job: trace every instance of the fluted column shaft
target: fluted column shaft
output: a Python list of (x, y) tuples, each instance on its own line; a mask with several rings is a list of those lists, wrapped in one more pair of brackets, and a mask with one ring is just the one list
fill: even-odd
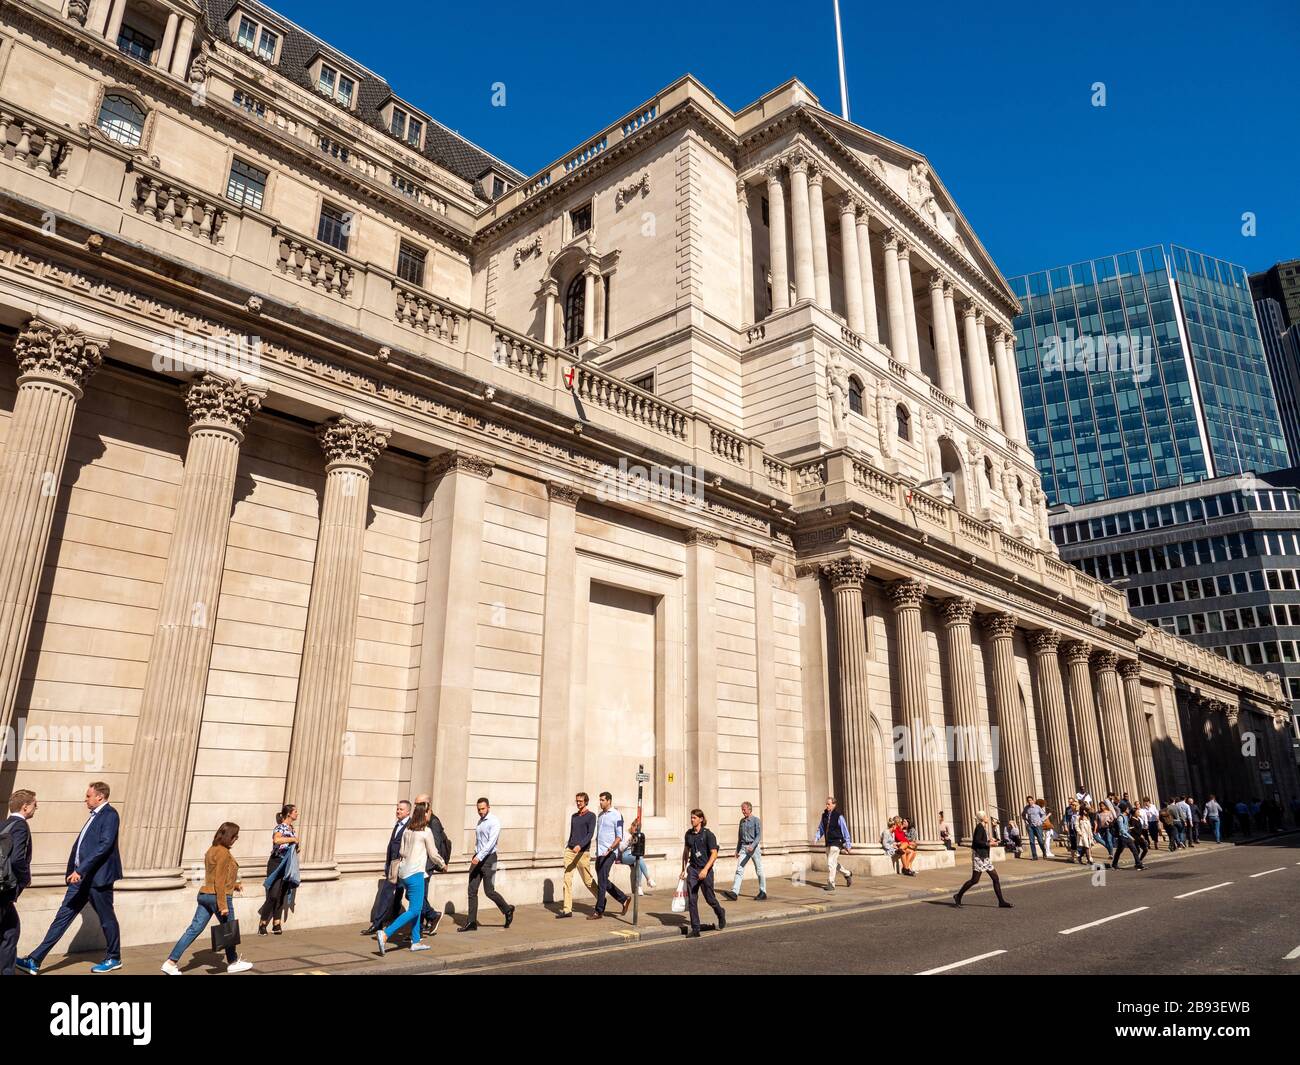
[(977, 691), (974, 671), (971, 623), (973, 604), (968, 599), (954, 598), (943, 601), (941, 607), (946, 633), (946, 663), (952, 699), (952, 718), (962, 745), (955, 756), (956, 770), (955, 816), (959, 840), (968, 841), (973, 835), (978, 811), (987, 809), (982, 766), (986, 742), (980, 726)]
[(786, 310), (789, 306), (789, 287), (785, 197), (780, 164), (773, 164), (766, 169), (768, 200), (769, 242), (769, 264), (772, 292), (772, 308), (774, 312)]
[(1135, 771), (1139, 793), (1136, 798), (1148, 797), (1157, 802), (1160, 798), (1155, 772), (1151, 739), (1146, 721), (1145, 702), (1142, 689), (1140, 664), (1133, 660), (1126, 660), (1120, 663), (1118, 671), (1122, 680), (1127, 711), (1127, 718)]
[(141, 700), (127, 784), (121, 854), (126, 873), (122, 887), (180, 886), (187, 809), (202, 720), (240, 448), (247, 423), (260, 406), (262, 396), (242, 383), (208, 373), (195, 380), (186, 394), (190, 435), (152, 645)]
[(1035, 681), (1036, 711), (1043, 735), (1041, 754), (1045, 795), (1050, 810), (1061, 811), (1075, 794), (1077, 783), (1071, 756), (1069, 722), (1058, 655), (1059, 635), (1051, 630), (1035, 630), (1028, 635), (1028, 641), (1035, 656)]
[(831, 308), (831, 298), (829, 264), (825, 216), (825, 203), (823, 193), (823, 172), (819, 169), (813, 169), (809, 175), (810, 215), (813, 255), (815, 299), (818, 305), (829, 312)]
[(999, 810), (1002, 819), (1018, 818), (1029, 795), (1036, 794), (1030, 754), (1028, 728), (1017, 679), (1014, 649), (1015, 616), (1003, 613), (981, 615), (981, 622), (990, 646), (993, 670), (993, 699), (999, 731), (1000, 770), (998, 777), (1001, 787)]
[(909, 740), (904, 761), (907, 808), (904, 814), (911, 822), (920, 843), (941, 846), (938, 837), (938, 816), (940, 801), (936, 757), (945, 757), (946, 749), (937, 750), (934, 742), (928, 706), (925, 643), (921, 615), (926, 586), (922, 580), (908, 579), (894, 582), (888, 587), (896, 618), (896, 672), (902, 725)]
[(982, 310), (976, 310), (976, 334), (978, 346), (979, 369), (984, 381), (987, 414), (986, 420), (995, 425), (1001, 425), (1001, 414), (999, 408), (999, 385), (995, 378), (990, 352), (986, 324), (986, 316)]
[(373, 466), (387, 443), (388, 432), (344, 417), (322, 425), (318, 433), (327, 458), (326, 478), (284, 796), (301, 810), (302, 868), (307, 880), (337, 877), (335, 847), (345, 731), (354, 658), (358, 602), (369, 487)]
[(869, 568), (866, 563), (850, 556), (828, 564), (822, 569), (831, 584), (835, 603), (844, 778), (840, 804), (852, 831), (864, 836), (879, 818), (881, 812), (874, 810), (875, 774), (879, 771), (880, 753), (871, 751), (869, 674), (863, 600), (863, 584)]
[(987, 422), (992, 420), (991, 408), (987, 377), (982, 359), (977, 320), (977, 309), (973, 303), (967, 302), (963, 308), (963, 314), (970, 385), (975, 413)]
[(898, 253), (899, 280), (902, 303), (907, 350), (907, 363), (916, 371), (920, 371), (920, 351), (915, 312), (915, 304), (910, 263), (910, 246), (904, 242), (900, 242)]
[(1092, 660), (1095, 671), (1102, 726), (1103, 756), (1107, 777), (1106, 787), (1121, 795), (1126, 791), (1131, 798), (1136, 798), (1136, 777), (1124, 705), (1117, 670), (1118, 657), (1112, 652), (1103, 650), (1095, 653)]
[(12, 723), (35, 605), (61, 483), (74, 414), (85, 383), (100, 366), (106, 341), (33, 317), (14, 339), (14, 353), (19, 364), (18, 388), (0, 465), (0, 733)]
[(863, 306), (863, 291), (860, 267), (856, 219), (857, 207), (853, 197), (846, 194), (839, 199), (841, 255), (846, 314), (849, 328), (860, 335), (866, 331)]
[(740, 235), (740, 259), (742, 291), (742, 320), (746, 322), (756, 322), (761, 317), (755, 305), (753, 280), (754, 272), (752, 227), (749, 208), (748, 187), (744, 181), (738, 181), (737, 186), (737, 222)]
[(1070, 710), (1079, 782), (1097, 801), (1105, 795), (1108, 787), (1103, 760), (1089, 660), (1093, 648), (1083, 641), (1071, 641), (1063, 646), (1070, 683)]
[(590, 340), (597, 340), (595, 326), (596, 298), (596, 274), (589, 269), (585, 274), (584, 282), (583, 335), (583, 339)]
[(885, 233), (884, 252), (887, 310), (889, 329), (889, 350), (895, 360), (905, 365), (909, 363), (910, 357), (906, 334), (906, 323), (904, 314), (898, 255), (899, 240), (891, 229)]
[(962, 353), (954, 303), (953, 286), (951, 282), (945, 282), (943, 288), (944, 314), (943, 327), (947, 330), (951, 365), (955, 383), (953, 397), (957, 402), (965, 405), (969, 405), (962, 362)]
[(808, 177), (810, 167), (807, 159), (795, 158), (789, 164), (791, 187), (791, 208), (794, 248), (796, 301), (815, 300), (816, 292), (813, 259), (813, 240)]
[(870, 225), (870, 216), (865, 206), (860, 203), (856, 221), (859, 266), (861, 281), (864, 324), (863, 337), (873, 343), (879, 343), (879, 332), (871, 246)]
[(946, 322), (946, 312), (943, 295), (944, 283), (942, 277), (936, 272), (930, 279), (930, 291), (931, 311), (934, 328), (935, 345), (938, 364), (940, 389), (948, 396), (959, 400)]

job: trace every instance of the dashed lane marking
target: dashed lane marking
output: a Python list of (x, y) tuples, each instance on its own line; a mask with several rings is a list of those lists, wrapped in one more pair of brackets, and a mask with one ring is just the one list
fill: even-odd
[(1184, 899), (1201, 893), (1215, 890), (1219, 888), (1231, 885), (1233, 882), (1229, 881), (1174, 896), (1175, 899)]
[(1143, 906), (1110, 916), (1082, 925), (1060, 931), (1060, 934), (1067, 935), (1103, 924), (1111, 921), (1147, 910), (1149, 907)]
[(1300, 958), (1300, 946), (1297, 947), (1284, 956), (1284, 960), (1295, 960)]
[(916, 973), (915, 975), (933, 975), (975, 963), (993, 957), (1007, 953), (1006, 950), (999, 949), (966, 959), (938, 967)]
[(1285, 870), (1285, 867), (1277, 867), (1272, 869), (1259, 872), (1254, 874), (1250, 874), (1250, 878), (1256, 878), (1276, 872)]

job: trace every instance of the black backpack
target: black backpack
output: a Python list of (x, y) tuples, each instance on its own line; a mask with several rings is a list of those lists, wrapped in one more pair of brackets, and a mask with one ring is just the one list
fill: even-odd
[(451, 858), (452, 848), (450, 839), (445, 832), (438, 817), (434, 815), (430, 815), (429, 827), (433, 836), (436, 848), (445, 863)]
[(13, 831), (15, 819), (8, 819), (8, 823), (0, 830), (0, 894), (10, 895), (18, 889), (18, 879), (13, 869), (12, 858), (14, 848)]

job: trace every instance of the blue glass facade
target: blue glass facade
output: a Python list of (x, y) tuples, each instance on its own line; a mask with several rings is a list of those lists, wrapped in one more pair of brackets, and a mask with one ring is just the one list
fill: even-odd
[(1018, 370), (1028, 434), (1050, 503), (1082, 504), (1250, 469), (1262, 471), (1290, 465), (1246, 274), (1240, 267), (1182, 248), (1157, 246), (1010, 279), (1023, 308), (1016, 320)]

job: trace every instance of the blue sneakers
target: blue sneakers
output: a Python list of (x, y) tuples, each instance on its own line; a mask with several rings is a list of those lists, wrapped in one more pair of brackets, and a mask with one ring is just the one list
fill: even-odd
[(32, 975), (38, 975), (40, 966), (29, 957), (15, 959), (15, 969)]
[(92, 967), (90, 971), (95, 974), (107, 973), (122, 967), (123, 962), (119, 959), (107, 959)]

